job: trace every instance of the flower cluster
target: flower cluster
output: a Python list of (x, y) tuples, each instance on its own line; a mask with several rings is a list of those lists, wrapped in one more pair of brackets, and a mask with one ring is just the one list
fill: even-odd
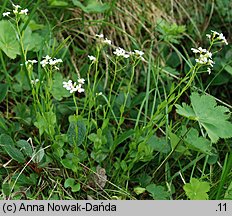
[(110, 45), (111, 45), (112, 42), (110, 42), (112, 41), (106, 38), (104, 40), (104, 35), (103, 34), (97, 35), (99, 34), (94, 35), (103, 43)]
[(119, 57), (129, 58), (131, 53), (124, 50), (123, 48), (119, 47), (117, 48), (116, 49), (116, 50), (112, 53)]
[(84, 85), (85, 80), (82, 78), (80, 78), (77, 80), (78, 81), (73, 83), (72, 80), (68, 80), (68, 82), (63, 81), (65, 82), (63, 82), (63, 86), (66, 90), (70, 91), (71, 94), (77, 91), (80, 93), (84, 92), (84, 88), (82, 88), (83, 83)]
[[(18, 14), (23, 15), (28, 15), (28, 11), (29, 13), (28, 9), (21, 9), (20, 10), (21, 6), (13, 4), (12, 3), (13, 8), (14, 8), (12, 12), (16, 15)], [(5, 12), (1, 15), (3, 15), (3, 17), (8, 16), (12, 13), (10, 12)]]
[(45, 67), (46, 65), (55, 66), (55, 69), (59, 70), (60, 69), (56, 66), (58, 63), (62, 63), (63, 62), (62, 59), (55, 59), (57, 58), (52, 59), (50, 56), (46, 55), (47, 56), (43, 57), (44, 59), (39, 63), (43, 66), (41, 67)]
[(206, 34), (207, 37), (214, 42), (215, 40), (215, 42), (218, 41), (226, 44), (227, 46), (228, 44), (228, 43), (224, 35), (222, 34), (224, 33), (219, 33), (215, 31), (212, 31), (211, 29), (212, 34)]
[[(200, 48), (195, 49), (197, 48), (191, 48), (192, 52), (196, 54), (200, 54), (199, 58), (195, 59), (196, 62), (201, 65), (207, 65), (213, 67), (214, 61), (212, 59), (212, 54), (211, 52), (207, 50), (202, 48), (203, 47), (198, 47)], [(208, 66), (207, 72), (208, 71), (210, 75), (211, 71), (211, 70)]]
[[(44, 56), (42, 61), (40, 61), (40, 63), (43, 68), (48, 65), (53, 66), (54, 66), (55, 71), (56, 70), (59, 70), (59, 67), (57, 66), (58, 64), (63, 62), (62, 59), (58, 59), (54, 58), (52, 59), (50, 56), (46, 55), (45, 58)], [(30, 69), (33, 65), (34, 64), (38, 63), (38, 61), (34, 59), (32, 60), (28, 60), (25, 62), (25, 66)]]
[[(192, 52), (196, 54), (199, 54), (199, 58), (195, 59), (196, 63), (202, 65), (211, 66), (207, 68), (207, 72), (210, 74), (211, 72), (211, 68), (209, 68), (214, 66), (212, 65), (216, 63), (212, 60), (212, 53), (210, 51), (210, 47), (209, 50), (205, 49), (204, 49), (201, 47), (197, 48), (191, 48)], [(215, 31), (210, 31), (213, 33), (211, 34), (206, 34), (206, 38), (207, 36), (211, 41), (211, 48), (212, 44), (219, 42), (226, 43), (224, 44), (228, 45), (228, 43), (226, 39), (222, 33), (219, 33)]]
[(133, 53), (133, 51), (129, 51), (129, 52), (124, 50), (123, 48), (119, 47), (112, 53), (119, 57), (122, 56), (120, 57), (128, 58), (132, 56), (134, 56), (141, 59), (142, 61), (146, 61), (145, 60), (143, 57), (144, 53), (143, 51), (136, 50), (135, 49)]
[[(134, 57), (139, 58), (143, 61), (144, 61), (146, 60), (142, 57), (144, 54), (144, 52), (137, 50), (131, 51), (127, 51), (120, 47), (117, 47), (113, 53), (115, 55), (119, 57), (128, 58), (132, 56), (136, 56)], [(112, 45), (112, 41), (106, 38), (105, 39), (103, 34), (97, 34), (95, 35), (100, 41), (100, 42), (110, 45)], [(95, 61), (96, 59), (96, 58), (92, 56), (88, 56), (91, 61)]]
[[(212, 67), (213, 67), (214, 61), (212, 59), (212, 53), (207, 50), (202, 48), (203, 47), (198, 47), (200, 48), (195, 49), (197, 48), (191, 48), (192, 52), (198, 54), (200, 54), (199, 58), (195, 59), (196, 62), (201, 65), (208, 65)], [(211, 71), (211, 70), (208, 66), (207, 72), (208, 71), (210, 75)]]

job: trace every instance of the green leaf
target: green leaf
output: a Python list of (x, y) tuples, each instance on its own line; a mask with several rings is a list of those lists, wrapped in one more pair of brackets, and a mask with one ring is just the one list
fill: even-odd
[(33, 162), (38, 164), (39, 163), (40, 163), (45, 155), (44, 149), (42, 148), (40, 148), (36, 153), (33, 159)]
[(49, 0), (49, 4), (52, 6), (56, 6), (61, 7), (68, 6), (68, 3), (66, 1), (54, 0)]
[(63, 99), (64, 97), (68, 97), (71, 96), (70, 92), (66, 90), (63, 86), (62, 82), (64, 81), (61, 73), (55, 73), (53, 79), (53, 83), (51, 93), (55, 99), (59, 101)]
[(115, 140), (114, 139), (114, 143), (113, 146), (117, 146), (127, 139), (131, 137), (135, 132), (133, 129), (129, 129), (131, 130), (126, 131), (122, 134)]
[(93, 151), (91, 152), (91, 156), (96, 162), (100, 163), (105, 160), (108, 155), (109, 157), (109, 154), (104, 152), (100, 149), (101, 150)]
[(225, 193), (224, 199), (231, 200), (232, 200), (232, 181), (231, 181)]
[(211, 150), (212, 152), (212, 147), (211, 142), (207, 139), (203, 137), (199, 137), (199, 133), (196, 129), (192, 128), (191, 128), (186, 137), (185, 140), (189, 145), (188, 146), (189, 148), (206, 154), (211, 155), (212, 155)]
[(20, 55), (20, 48), (18, 40), (16, 35), (16, 31), (14, 29), (12, 25), (9, 21), (2, 20), (1, 22), (0, 20), (0, 48), (9, 58), (14, 59), (15, 59), (17, 55)]
[(160, 138), (159, 138), (156, 136), (152, 136), (147, 142), (147, 144), (153, 148), (153, 150), (166, 154), (170, 152), (171, 151), (171, 147), (170, 145), (164, 137)]
[(73, 169), (74, 165), (73, 166), (72, 160), (68, 159), (64, 159), (60, 161), (62, 162), (61, 163), (65, 168), (69, 169)]
[(71, 187), (72, 188), (75, 182), (75, 179), (71, 178), (69, 178), (65, 180), (64, 187), (66, 188)]
[(169, 23), (166, 21), (162, 19), (161, 19), (157, 21), (157, 30), (160, 34), (160, 38), (165, 41), (167, 42), (179, 44), (180, 39), (183, 37), (183, 33), (186, 31), (186, 27), (183, 25), (179, 25), (179, 26), (175, 23)]
[(195, 120), (196, 120), (196, 117), (194, 112), (192, 108), (185, 103), (182, 104), (183, 107), (179, 106), (181, 105), (176, 105), (177, 109), (177, 112), (178, 114), (188, 118), (188, 119)]
[(207, 182), (202, 182), (195, 178), (192, 178), (190, 181), (190, 183), (185, 184), (183, 188), (187, 196), (190, 200), (208, 200), (208, 196), (207, 192), (209, 192), (210, 188), (210, 184)]
[(11, 192), (11, 188), (9, 184), (7, 183), (3, 183), (2, 186), (2, 191), (4, 195), (8, 197), (9, 196)]
[(170, 139), (171, 143), (172, 150), (176, 149), (175, 150), (175, 151), (185, 155), (191, 155), (187, 147), (185, 146), (183, 141), (175, 134), (171, 132), (169, 132)]
[(81, 189), (80, 184), (81, 183), (76, 183), (78, 184), (73, 185), (71, 190), (72, 192), (76, 192), (80, 191), (80, 187)]
[(3, 148), (10, 157), (20, 163), (24, 163), (25, 161), (25, 160), (24, 156), (20, 150), (15, 147), (15, 143), (14, 142), (10, 136), (5, 134), (2, 134), (0, 137), (0, 145), (4, 146), (3, 147)]
[(43, 42), (43, 40), (42, 36), (41, 36), (37, 33), (33, 33), (30, 27), (27, 27), (23, 33), (23, 41), (24, 49), (28, 51), (32, 51), (36, 52), (40, 50)]
[(232, 137), (232, 125), (228, 120), (230, 116), (230, 115), (226, 113), (229, 113), (229, 109), (223, 106), (217, 106), (215, 99), (211, 96), (205, 95), (200, 96), (198, 93), (193, 93), (190, 97), (192, 107), (188, 106), (185, 104), (183, 104), (183, 107), (176, 105), (177, 109), (177, 113), (191, 119), (197, 120), (202, 127), (204, 127), (209, 137), (213, 143), (217, 142), (219, 138), (228, 138)]
[(151, 184), (147, 186), (146, 189), (150, 194), (154, 200), (167, 200), (169, 195), (170, 194), (166, 191), (165, 190), (163, 186), (158, 186), (154, 184)]
[(223, 69), (231, 75), (232, 75), (232, 67), (224, 62), (221, 62), (221, 65), (225, 68)]
[(145, 192), (146, 190), (146, 188), (139, 187), (135, 187), (134, 190), (134, 192), (138, 195), (139, 195)]
[(86, 135), (86, 127), (84, 121), (79, 117), (74, 116), (70, 116), (69, 118), (70, 124), (67, 133), (68, 141), (71, 146), (77, 145), (75, 146), (80, 146), (84, 140)]
[(24, 153), (29, 157), (31, 157), (33, 153), (32, 147), (31, 146), (27, 141), (23, 140), (20, 140), (16, 142), (16, 145), (20, 148), (21, 148)]
[(17, 173), (12, 176), (12, 180), (15, 181), (17, 178), (17, 185), (24, 186), (29, 186), (36, 185), (38, 177), (38, 174), (34, 173), (30, 174), (30, 176), (27, 176), (22, 173)]
[(6, 84), (0, 84), (0, 103), (3, 101), (7, 94), (8, 89), (8, 85)]
[(45, 132), (50, 135), (54, 135), (55, 133), (55, 129), (54, 129), (56, 122), (56, 114), (51, 111), (47, 112), (45, 112), (44, 115), (42, 115), (39, 113), (37, 113), (36, 118), (36, 122), (34, 124), (39, 130), (40, 136)]
[(96, 0), (91, 0), (85, 1), (86, 4), (85, 5), (83, 4), (78, 0), (72, 0), (73, 4), (78, 7), (82, 9), (84, 12), (89, 13), (102, 13), (109, 9), (110, 8), (109, 4), (104, 3), (104, 4), (101, 3)]

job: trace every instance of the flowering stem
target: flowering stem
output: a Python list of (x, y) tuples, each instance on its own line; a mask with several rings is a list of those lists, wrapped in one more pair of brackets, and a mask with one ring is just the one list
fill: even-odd
[(78, 108), (76, 99), (75, 95), (75, 91), (73, 94), (73, 99), (76, 109), (76, 116), (78, 116)]

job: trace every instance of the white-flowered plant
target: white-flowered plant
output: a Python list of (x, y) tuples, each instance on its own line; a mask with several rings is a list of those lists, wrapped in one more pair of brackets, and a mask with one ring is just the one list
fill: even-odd
[(96, 60), (96, 57), (89, 55), (88, 56), (89, 60), (93, 62), (97, 61)]
[(215, 63), (212, 59), (212, 52), (210, 52), (210, 50), (213, 44), (217, 43), (218, 42), (226, 43), (224, 44), (228, 45), (228, 43), (226, 39), (222, 33), (219, 33), (215, 31), (210, 31), (213, 33), (211, 34), (205, 34), (207, 35), (205, 36), (209, 38), (211, 43), (209, 48), (208, 50), (204, 48), (200, 47), (196, 48), (191, 48), (192, 52), (199, 55), (199, 57), (195, 59), (195, 60), (198, 65), (200, 65), (211, 66), (207, 68), (207, 72), (210, 74), (211, 73), (211, 69)]
[(38, 63), (38, 61), (34, 59), (32, 60), (28, 60), (24, 63), (27, 65), (28, 64), (33, 64), (31, 65)]
[(9, 12), (5, 12), (1, 15), (3, 15), (3, 17), (8, 16), (12, 13)]
[(43, 57), (43, 59), (40, 63), (42, 67), (44, 67), (48, 65), (53, 66), (54, 66), (56, 70), (59, 70), (59, 67), (58, 69), (57, 64), (64, 62), (61, 60), (63, 59), (59, 59), (53, 58), (53, 60), (50, 56), (46, 55), (47, 56)]
[(36, 80), (31, 80), (31, 84), (35, 84), (34, 85), (39, 82), (39, 79), (34, 79)]
[(190, 49), (194, 52), (193, 53), (199, 54), (197, 53), (201, 54), (199, 56), (199, 58), (195, 59), (196, 62), (202, 65), (210, 65), (212, 68), (214, 63), (212, 60), (212, 53), (209, 51), (200, 47), (199, 48), (195, 49), (197, 48), (192, 48)]
[(98, 38), (104, 38), (104, 35), (102, 34), (99, 35), (99, 34), (94, 35)]
[(82, 88), (83, 83), (84, 85), (85, 80), (82, 78), (79, 78), (76, 83), (75, 81), (74, 84), (72, 80), (68, 80), (68, 82), (63, 81), (65, 82), (63, 82), (63, 87), (71, 93), (71, 94), (77, 91), (77, 92), (81, 93), (84, 92), (84, 88)]
[(78, 81), (78, 83), (82, 85), (83, 83), (84, 85), (85, 79), (81, 78), (80, 78), (76, 81)]
[(24, 9), (20, 11), (19, 14), (28, 15), (28, 9)]
[[(136, 56), (134, 57), (141, 59), (143, 61), (145, 61), (144, 57), (143, 59), (144, 52), (139, 50), (129, 51), (127, 51), (120, 47), (117, 47), (114, 52), (112, 53), (118, 57), (122, 57), (127, 59), (128, 58), (132, 56)], [(95, 35), (98, 40), (102, 43), (105, 44), (112, 45), (112, 41), (107, 38), (106, 37), (105, 39), (103, 34), (97, 34)], [(91, 61), (95, 61), (95, 57), (92, 56), (88, 56)]]
[(144, 52), (139, 50), (134, 50), (133, 54), (134, 54), (138, 57), (143, 61), (145, 61), (144, 57), (143, 59)]
[(129, 58), (130, 57), (130, 53), (124, 50), (123, 48), (120, 47), (116, 48), (116, 50), (112, 53), (119, 57)]
[(103, 40), (103, 43), (111, 45), (112, 43), (112, 41), (106, 38)]
[[(28, 15), (29, 10), (25, 8), (26, 9), (21, 9), (21, 6), (19, 5), (12, 4), (13, 8), (12, 12), (13, 12), (13, 15), (14, 13), (16, 17), (18, 14), (21, 15)], [(9, 16), (11, 13), (11, 12), (7, 11), (8, 12), (4, 12), (3, 15), (2, 13), (3, 17)]]
[(212, 42), (221, 42), (226, 44), (227, 46), (228, 44), (228, 42), (223, 34), (224, 33), (219, 33), (215, 31), (212, 31), (211, 29), (212, 34), (208, 34), (206, 35), (211, 41)]
[(107, 38), (104, 38), (104, 35), (102, 34), (99, 35), (99, 34), (94, 35), (96, 36), (96, 39), (97, 37), (100, 41), (101, 42), (104, 44), (106, 44), (111, 45), (112, 43), (112, 41)]

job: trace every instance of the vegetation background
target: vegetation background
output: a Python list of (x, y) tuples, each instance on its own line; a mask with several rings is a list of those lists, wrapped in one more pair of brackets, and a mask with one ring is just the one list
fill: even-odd
[[(231, 48), (232, 22), (232, 2), (228, 0), (165, 0), (114, 0), (110, 1), (86, 0), (24, 0), (18, 1), (0, 0), (0, 199), (166, 199), (170, 200), (187, 199), (232, 199), (232, 170), (232, 126), (230, 117), (232, 105), (232, 52)], [(209, 67), (210, 62), (202, 63), (195, 62), (199, 53), (195, 53), (190, 49), (202, 47), (212, 54), (213, 67)], [(67, 86), (67, 80), (72, 80), (73, 93)], [(219, 39), (220, 33), (223, 33), (224, 39)]]

